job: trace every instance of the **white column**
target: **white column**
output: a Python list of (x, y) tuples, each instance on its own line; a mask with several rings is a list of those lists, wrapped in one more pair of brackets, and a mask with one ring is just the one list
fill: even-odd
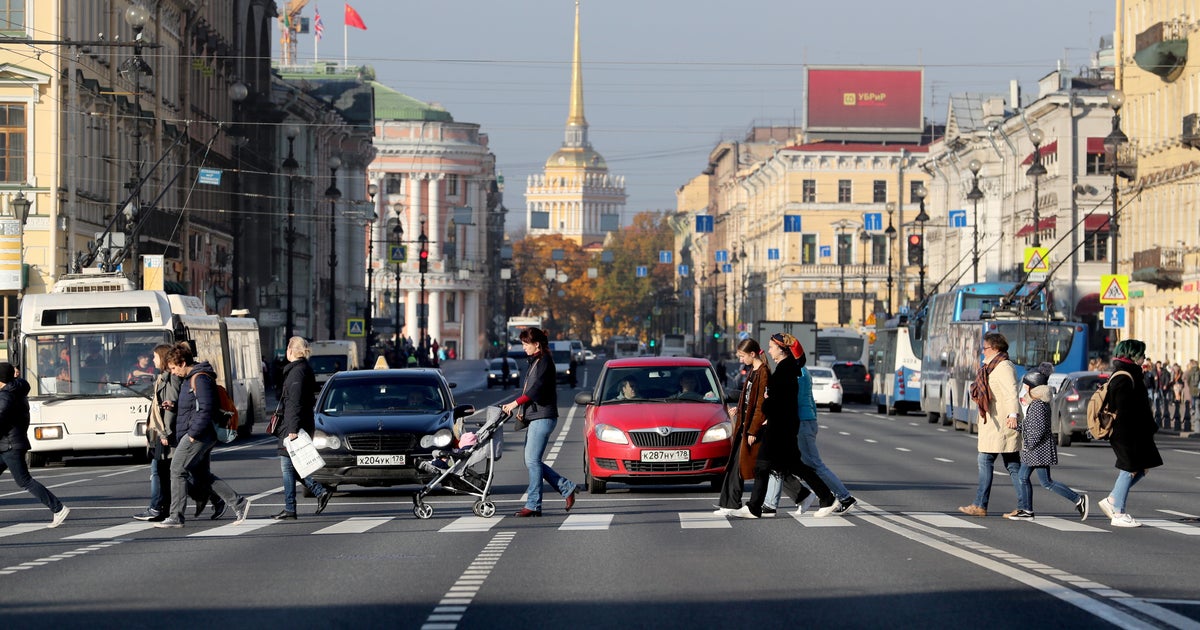
[(443, 307), (444, 295), (442, 291), (438, 291), (428, 290), (426, 295), (429, 315), (426, 333), (433, 339), (438, 341), (439, 347), (444, 346), (441, 331), (441, 326), (443, 319)]
[[(420, 232), (419, 218), (422, 214), (422, 205), (421, 184), (427, 175), (419, 173), (410, 173), (408, 177), (408, 224), (405, 229), (404, 240), (409, 241), (416, 241)], [(409, 261), (417, 261), (416, 248), (410, 248)]]
[(442, 218), (443, 214), (440, 190), (444, 175), (440, 173), (430, 174), (429, 189), (429, 199), (428, 212), (429, 218), (427, 227), (428, 231), (430, 259), (438, 261), (441, 257), (441, 242), (445, 237)]
[(484, 332), (480, 326), (479, 292), (475, 290), (464, 292), (464, 313), (463, 317), (461, 346), (459, 350), (459, 356), (464, 359), (478, 359), (482, 358), (480, 334)]
[(404, 337), (412, 340), (414, 347), (420, 344), (419, 336), (420, 332), (418, 324), (418, 305), (420, 298), (420, 294), (419, 290), (408, 290), (405, 305), (405, 312)]

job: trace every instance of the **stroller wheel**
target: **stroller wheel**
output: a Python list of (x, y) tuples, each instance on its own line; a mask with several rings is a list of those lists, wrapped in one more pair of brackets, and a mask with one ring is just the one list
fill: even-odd
[(478, 501), (473, 506), (473, 511), (475, 515), (485, 518), (491, 518), (495, 513), (495, 504), (487, 501)]
[(413, 512), (416, 517), (423, 520), (428, 519), (433, 515), (434, 509), (432, 505), (423, 503), (413, 506)]

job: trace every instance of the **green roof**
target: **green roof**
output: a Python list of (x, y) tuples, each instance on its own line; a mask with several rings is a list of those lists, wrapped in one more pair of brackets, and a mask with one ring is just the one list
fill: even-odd
[(440, 106), (434, 104), (426, 103), (401, 93), (381, 83), (374, 81), (369, 81), (375, 92), (375, 120), (415, 120), (449, 122), (454, 122), (451, 114)]

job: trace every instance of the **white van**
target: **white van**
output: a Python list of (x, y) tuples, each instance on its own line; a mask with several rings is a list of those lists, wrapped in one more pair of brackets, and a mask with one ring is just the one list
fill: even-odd
[(315, 374), (316, 382), (320, 385), (329, 379), (334, 373), (346, 370), (356, 370), (360, 368), (358, 349), (356, 342), (341, 340), (319, 341), (310, 343), (311, 354), (309, 358), (309, 362)]

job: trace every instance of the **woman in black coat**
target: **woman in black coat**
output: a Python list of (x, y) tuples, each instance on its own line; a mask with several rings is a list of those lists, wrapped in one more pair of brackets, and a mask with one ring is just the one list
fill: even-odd
[[(288, 454), (286, 441), (295, 439), (302, 428), (311, 438), (315, 428), (315, 417), (314, 412), (317, 390), (314, 372), (308, 361), (311, 351), (309, 344), (303, 337), (295, 336), (289, 340), (286, 355), (289, 362), (282, 370), (281, 393), (277, 412), (281, 417), (275, 432), (280, 441), (277, 450), (280, 460), (285, 504), (283, 510), (272, 517), (277, 520), (295, 520), (297, 516), (295, 484), (299, 476)], [(317, 498), (317, 508), (313, 514), (322, 514), (333, 493), (309, 476), (299, 479)]]
[[(748, 502), (730, 515), (742, 518), (760, 518), (772, 472), (781, 476), (783, 489), (800, 506), (811, 493), (795, 475), (806, 472), (815, 478), (815, 473), (803, 464), (798, 445), (799, 418), (798, 401), (800, 367), (793, 356), (791, 348), (799, 343), (789, 333), (772, 335), (767, 352), (776, 363), (775, 369), (768, 379), (763, 409), (766, 419), (754, 441), (762, 441), (755, 468), (754, 487)], [(822, 482), (820, 487), (822, 499), (832, 501), (833, 495)]]
[(1107, 404), (1116, 412), (1109, 440), (1116, 457), (1116, 467), (1120, 471), (1111, 493), (1098, 504), (1115, 527), (1140, 527), (1139, 523), (1124, 510), (1130, 489), (1147, 474), (1148, 469), (1162, 465), (1163, 461), (1154, 442), (1154, 435), (1158, 430), (1140, 365), (1144, 358), (1145, 344), (1139, 340), (1129, 339), (1119, 342), (1114, 350), (1113, 368), (1108, 381)]

